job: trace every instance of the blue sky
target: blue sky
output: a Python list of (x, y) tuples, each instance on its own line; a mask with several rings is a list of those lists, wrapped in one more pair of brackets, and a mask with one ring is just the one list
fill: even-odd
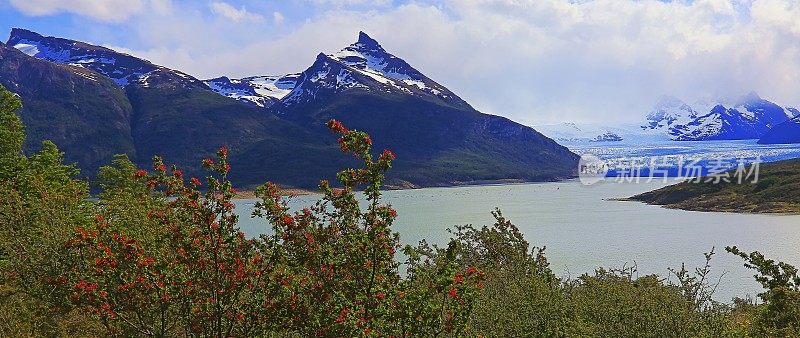
[(66, 37), (115, 48), (203, 78), (225, 75), (233, 77), (300, 72), (311, 64), (318, 52), (332, 53), (353, 42), (361, 29), (379, 41), (385, 48), (460, 95), (481, 111), (505, 116), (530, 125), (567, 121), (582, 122), (637, 122), (661, 95), (675, 95), (689, 102), (710, 97), (735, 97), (755, 89), (761, 96), (786, 106), (800, 106), (800, 1), (789, 0), (393, 0), (0, 0), (0, 30), (21, 27), (49, 35)]

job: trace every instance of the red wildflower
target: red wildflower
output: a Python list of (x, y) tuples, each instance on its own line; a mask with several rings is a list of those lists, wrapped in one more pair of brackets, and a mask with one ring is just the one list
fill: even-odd
[(147, 175), (147, 171), (143, 169), (138, 169), (134, 175), (134, 176), (139, 178), (143, 177)]
[(388, 211), (392, 218), (393, 217), (397, 217), (397, 212), (393, 209), (389, 208), (389, 211)]
[(471, 267), (468, 267), (466, 271), (468, 275), (469, 274), (473, 274), (477, 272), (477, 268), (473, 266), (469, 266)]
[(348, 313), (349, 313), (349, 309), (347, 308), (343, 308), (336, 319), (336, 321), (338, 324), (342, 324), (345, 320)]
[(304, 235), (305, 238), (309, 246), (312, 246), (314, 243), (314, 238), (312, 233), (306, 232)]
[(394, 160), (396, 157), (394, 153), (387, 149), (385, 149), (382, 154), (382, 157), (392, 160)]
[(196, 186), (201, 186), (202, 184), (200, 180), (194, 177), (193, 176), (190, 180), (191, 184), (192, 184)]
[(225, 146), (224, 146), (219, 149), (218, 154), (221, 157), (227, 157), (228, 153), (228, 148)]
[(334, 132), (343, 134), (347, 133), (347, 130), (340, 121), (333, 119), (335, 120), (330, 120), (327, 125)]
[(460, 273), (456, 273), (456, 275), (454, 277), (454, 283), (459, 284), (463, 282), (463, 275)]
[(367, 135), (364, 140), (367, 145), (372, 145), (372, 141), (370, 137)]
[(161, 172), (165, 172), (166, 170), (166, 166), (162, 163), (155, 166), (154, 169), (159, 171)]
[(212, 159), (208, 158), (202, 161), (202, 164), (207, 167), (213, 166), (214, 165), (214, 161)]
[(294, 218), (291, 216), (287, 215), (283, 217), (283, 223), (288, 226), (293, 225), (294, 223)]
[(450, 297), (455, 298), (457, 294), (455, 288), (451, 287), (449, 291), (449, 293)]
[(384, 292), (380, 291), (375, 295), (380, 299), (384, 299), (385, 297), (385, 296)]
[(138, 262), (138, 266), (140, 267), (152, 265), (154, 262), (155, 264), (155, 259), (152, 257), (149, 256), (147, 257)]
[(182, 178), (183, 176), (183, 172), (180, 170), (174, 170), (173, 172), (173, 176), (177, 177), (178, 178)]

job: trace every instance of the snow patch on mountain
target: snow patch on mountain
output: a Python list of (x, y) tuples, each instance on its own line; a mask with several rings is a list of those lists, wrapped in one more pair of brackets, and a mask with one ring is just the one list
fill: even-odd
[(56, 63), (84, 68), (101, 74), (113, 80), (118, 86), (125, 87), (132, 83), (151, 85), (149, 79), (154, 71), (158, 71), (162, 80), (169, 79), (176, 80), (185, 86), (195, 86), (199, 84), (198, 80), (184, 73), (153, 64), (146, 60), (141, 59), (103, 47), (66, 39), (53, 37), (46, 37), (34, 32), (22, 29), (14, 28), (7, 43), (26, 54), (36, 58)]
[(295, 86), (298, 78), (300, 74), (290, 74), (281, 76), (255, 76), (238, 79), (230, 79), (226, 77), (221, 77), (202, 81), (212, 90), (221, 95), (253, 104), (260, 107), (268, 107), (289, 94)]
[(674, 126), (688, 123), (697, 118), (698, 113), (690, 106), (676, 97), (668, 96), (663, 96), (656, 104), (653, 110), (646, 116), (646, 124), (642, 126), (642, 129), (659, 130), (666, 130)]
[(351, 90), (357, 90), (415, 96), (429, 100), (436, 100), (458, 108), (472, 109), (467, 103), (446, 88), (427, 77), (401, 59), (389, 53), (376, 41), (361, 31), (356, 42), (333, 54), (319, 54), (313, 64), (299, 75), (294, 89), (281, 99), (283, 106), (289, 106), (313, 100), (320, 95), (328, 95)]

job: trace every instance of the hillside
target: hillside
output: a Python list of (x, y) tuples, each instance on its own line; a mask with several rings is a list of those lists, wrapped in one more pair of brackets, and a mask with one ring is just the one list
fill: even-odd
[(133, 114), (133, 109), (122, 89), (115, 85), (113, 81), (90, 70), (74, 66), (60, 65), (32, 58), (15, 49), (0, 43), (0, 85), (20, 95), (23, 105), (20, 115), (25, 124), (28, 136), (24, 149), (27, 154), (38, 149), (42, 140), (47, 139), (54, 141), (66, 154), (67, 162), (76, 163), (82, 168), (95, 168), (102, 163), (108, 163), (116, 153), (125, 153), (135, 157), (136, 152), (129, 122)]
[(684, 182), (628, 198), (631, 200), (678, 209), (696, 211), (740, 212), (751, 213), (800, 213), (800, 160), (791, 160), (771, 163), (761, 164), (758, 182), (753, 184), (747, 179), (742, 185), (737, 182), (715, 184), (706, 182), (698, 183)]
[(336, 118), (352, 129), (364, 130), (372, 135), (377, 150), (392, 149), (399, 157), (386, 183), (395, 187), (445, 186), (490, 181), (547, 181), (574, 177), (579, 156), (531, 128), (501, 117), (480, 113), (455, 94), (397, 57), (385, 51), (377, 41), (360, 32), (357, 42), (333, 54), (319, 54), (315, 63), (301, 73), (279, 76), (254, 76), (237, 79), (225, 77), (202, 81), (188, 74), (104, 47), (57, 37), (48, 37), (23, 29), (14, 29), (3, 51), (15, 60), (1, 64), (0, 83), (24, 97), (23, 119), (30, 127), (30, 142), (34, 144), (50, 138), (65, 150), (69, 162), (77, 162), (85, 175), (92, 176), (117, 153), (127, 153), (139, 166), (146, 167), (155, 154), (184, 168), (191, 175), (202, 175), (199, 163), (221, 145), (227, 145), (231, 152), (231, 162), (239, 168), (233, 178), (237, 185), (246, 188), (271, 180), (288, 187), (314, 188), (320, 178), (332, 179), (337, 169), (348, 166), (353, 160), (338, 154), (336, 140), (324, 126), (329, 119)]
[(760, 144), (781, 144), (800, 143), (800, 116), (799, 116), (778, 125), (773, 128), (762, 137), (758, 142)]
[(455, 94), (427, 77), (404, 61), (385, 51), (379, 43), (362, 32), (357, 42), (332, 55), (320, 54), (312, 65), (300, 74), (296, 86), (271, 109), (284, 119), (318, 130), (324, 129), (324, 122), (332, 118), (340, 120), (352, 128), (368, 131), (376, 142), (376, 148), (390, 148), (399, 155), (388, 183), (397, 186), (417, 186), (450, 185), (502, 180), (545, 181), (571, 177), (576, 169), (578, 156), (535, 130), (501, 117), (481, 113)]

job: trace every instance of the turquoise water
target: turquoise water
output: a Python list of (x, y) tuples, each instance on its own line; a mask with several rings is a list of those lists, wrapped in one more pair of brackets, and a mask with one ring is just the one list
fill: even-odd
[[(752, 279), (753, 272), (743, 267), (741, 260), (724, 251), (725, 245), (736, 245), (747, 251), (757, 250), (772, 258), (800, 265), (800, 215), (764, 215), (693, 212), (667, 209), (635, 202), (611, 201), (607, 199), (627, 197), (664, 186), (662, 181), (646, 183), (620, 183), (606, 182), (586, 187), (575, 181), (552, 183), (480, 186), (389, 191), (384, 194), (386, 202), (392, 204), (399, 214), (395, 227), (404, 243), (414, 244), (423, 239), (444, 245), (449, 237), (445, 229), (457, 224), (491, 225), (493, 219), (490, 212), (499, 206), (506, 217), (518, 226), (532, 245), (547, 247), (546, 253), (553, 270), (561, 276), (573, 278), (601, 267), (619, 267), (635, 264), (640, 274), (656, 273), (666, 277), (669, 267), (679, 268), (682, 262), (691, 270), (704, 262), (703, 253), (715, 247), (717, 253), (711, 263), (715, 278), (723, 278), (714, 298), (727, 302), (734, 296), (756, 295), (762, 288)], [(242, 228), (249, 236), (269, 232), (265, 221), (249, 218), (254, 200), (239, 200), (237, 210), (242, 216)], [(298, 209), (313, 203), (319, 196), (310, 195), (293, 198), (289, 206)]]

